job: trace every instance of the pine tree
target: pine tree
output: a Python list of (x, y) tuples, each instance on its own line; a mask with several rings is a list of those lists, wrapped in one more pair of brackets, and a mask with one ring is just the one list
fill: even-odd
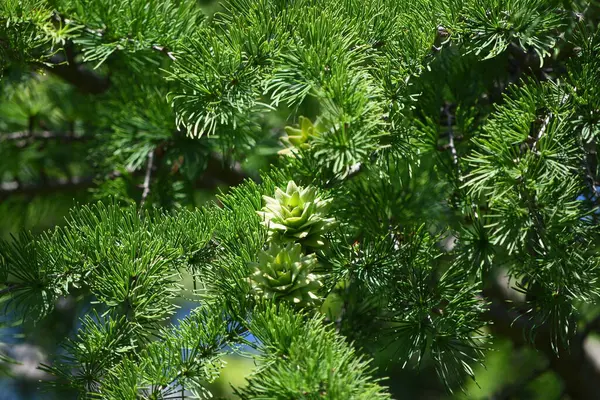
[[(111, 399), (208, 398), (229, 354), (243, 354), (257, 364), (244, 385), (232, 389), (240, 399), (376, 399), (403, 396), (396, 380), (402, 370), (436, 372), (428, 384), (436, 393), (466, 390), (479, 365), (487, 365), (494, 343), (507, 338), (514, 347), (532, 348), (530, 370), (492, 394), (498, 399), (526, 393), (529, 383), (550, 371), (570, 399), (593, 399), (600, 393), (594, 334), (600, 331), (599, 183), (596, 136), (600, 135), (600, 6), (593, 0), (227, 0), (217, 3), (188, 0), (3, 0), (0, 4), (0, 225), (0, 300), (4, 306), (0, 371), (11, 371), (10, 345), (30, 340), (60, 342), (40, 367), (46, 376), (39, 389), (48, 395)], [(189, 313), (178, 312), (183, 301), (194, 305)]]

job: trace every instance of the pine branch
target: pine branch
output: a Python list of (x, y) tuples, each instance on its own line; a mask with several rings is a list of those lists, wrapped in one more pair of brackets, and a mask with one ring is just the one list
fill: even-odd
[[(48, 180), (41, 182), (23, 183), (17, 180), (0, 183), (0, 199), (5, 198), (11, 195), (16, 195), (39, 196), (64, 191), (76, 191), (91, 188), (97, 186), (98, 176), (81, 176), (77, 177), (61, 178), (54, 180)], [(124, 174), (120, 171), (115, 170), (106, 175), (104, 179), (111, 180), (117, 179)], [(126, 171), (135, 175), (136, 171)]]
[[(538, 143), (542, 138), (544, 135), (551, 120), (554, 116), (552, 112), (549, 112), (548, 114), (543, 120), (537, 135), (534, 139), (532, 147), (532, 151), (535, 153), (537, 151), (537, 147)], [(560, 106), (564, 105), (568, 99), (568, 95), (565, 93), (561, 98), (560, 103), (559, 101)]]
[[(45, 178), (40, 182), (24, 184), (16, 180), (0, 183), (0, 199), (7, 196), (21, 194), (34, 196), (63, 191), (69, 191), (90, 188), (96, 186), (94, 176), (83, 176), (81, 177), (70, 177), (49, 181)], [(195, 183), (196, 188), (215, 189), (220, 185), (235, 186), (241, 183), (247, 178), (251, 178), (243, 169), (239, 162), (229, 163), (218, 153), (211, 153), (204, 174)], [(55, 140), (67, 143), (76, 142), (84, 142), (91, 139), (90, 135), (82, 136), (75, 136), (71, 134), (46, 131), (38, 132), (21, 131), (9, 133), (0, 134), (0, 143), (14, 141), (19, 149), (33, 144), (36, 140), (46, 141)], [(154, 153), (148, 153), (149, 164), (143, 185), (142, 206), (150, 193), (150, 183), (151, 171), (155, 166)], [(108, 175), (108, 179), (114, 179), (122, 175), (117, 170)]]
[(542, 122), (541, 126), (538, 133), (533, 142), (532, 149), (534, 153), (537, 151), (537, 147), (538, 143), (541, 139), (545, 133), (548, 125), (550, 121), (553, 116), (554, 115), (550, 112), (544, 119)]
[(21, 288), (23, 286), (20, 284), (15, 284), (17, 283), (13, 284), (6, 284), (8, 285), (4, 288), (0, 290), (0, 298), (17, 290)]
[(110, 81), (108, 77), (101, 76), (86, 68), (76, 62), (75, 57), (76, 56), (73, 43), (69, 40), (64, 47), (64, 57), (58, 54), (50, 58), (49, 63), (37, 64), (50, 72), (76, 87), (82, 92), (92, 94), (103, 94), (110, 86)]
[(94, 177), (90, 176), (83, 177), (61, 178), (55, 180), (37, 183), (22, 183), (18, 181), (10, 181), (0, 183), (0, 198), (5, 198), (9, 196), (17, 195), (36, 196), (45, 195), (57, 192), (74, 191), (85, 189), (95, 186)]
[(452, 127), (452, 115), (450, 111), (450, 105), (449, 103), (444, 106), (443, 111), (446, 118), (446, 124), (448, 136), (448, 142), (449, 140), (448, 146), (450, 149), (454, 165), (455, 165), (458, 170), (460, 176), (460, 170), (458, 162), (458, 157), (454, 139), (454, 133)]
[(0, 134), (0, 142), (8, 142), (12, 141), (16, 142), (16, 146), (19, 148), (23, 148), (32, 144), (36, 141), (48, 141), (55, 140), (63, 143), (82, 142), (89, 140), (89, 137), (83, 136), (77, 136), (69, 134), (50, 132), (52, 131), (45, 131), (34, 133), (27, 131), (19, 131), (21, 132), (16, 132), (4, 134)]
[[(88, 189), (97, 186), (98, 177), (90, 175), (77, 177), (63, 178), (41, 182), (23, 183), (16, 180), (0, 183), (0, 200), (15, 195), (38, 196), (61, 192), (74, 191)], [(243, 170), (240, 164), (236, 162), (231, 166), (227, 165), (218, 154), (212, 154), (208, 162), (207, 168), (204, 173), (194, 184), (195, 188), (212, 190), (223, 184), (230, 186), (237, 186), (245, 180), (252, 177)], [(107, 175), (105, 179), (112, 180), (122, 176), (121, 171), (113, 171)], [(146, 178), (143, 185), (144, 191), (142, 196), (145, 200), (149, 194), (149, 188), (150, 182), (146, 183)], [(137, 174), (141, 171), (128, 171), (133, 174)]]
[[(591, 138), (588, 143), (592, 149), (588, 151), (583, 143), (583, 139), (580, 139), (580, 142), (583, 152), (584, 150), (583, 163), (585, 167), (586, 177), (589, 181), (594, 197), (598, 194), (599, 190), (596, 175), (593, 171), (596, 170), (596, 164), (595, 160), (597, 156), (596, 146), (595, 139)], [(592, 168), (592, 162), (594, 166)]]
[(146, 200), (150, 193), (151, 178), (152, 170), (154, 167), (154, 149), (148, 153), (147, 158), (148, 159), (147, 164), (145, 176), (143, 186), (143, 191), (140, 203), (139, 209), (142, 210), (146, 201)]
[(176, 61), (176, 57), (172, 54), (174, 53), (170, 51), (166, 47), (158, 45), (153, 45), (151, 49), (164, 54), (173, 61)]
[(81, 136), (75, 136), (66, 134), (50, 132), (51, 131), (44, 131), (37, 133), (32, 133), (28, 131), (22, 131), (20, 132), (16, 132), (5, 134), (0, 134), (0, 141), (22, 140), (27, 139), (55, 139), (69, 141), (76, 141), (85, 140), (88, 138)]
[[(229, 165), (219, 153), (211, 153), (210, 157), (207, 163), (207, 168), (200, 181), (204, 184), (198, 184), (202, 187), (216, 187), (221, 181), (229, 186), (235, 186), (241, 183), (246, 179), (251, 178), (256, 180), (256, 177), (252, 177), (245, 172), (239, 162), (235, 162)], [(56, 140), (67, 143), (76, 142), (84, 142), (90, 140), (90, 136), (76, 136), (64, 133), (60, 133), (48, 131), (44, 131), (36, 133), (31, 133), (27, 131), (22, 131), (10, 133), (0, 134), (0, 142), (6, 142), (13, 141), (17, 142), (17, 147), (22, 148), (32, 144), (37, 140)], [(8, 182), (3, 189), (8, 190), (19, 185), (17, 182)]]

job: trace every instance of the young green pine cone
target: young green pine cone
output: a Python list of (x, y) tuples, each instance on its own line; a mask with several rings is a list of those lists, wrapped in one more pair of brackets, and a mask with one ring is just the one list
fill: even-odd
[(318, 262), (314, 254), (304, 255), (299, 244), (289, 244), (283, 247), (273, 242), (267, 250), (258, 254), (258, 263), (250, 263), (253, 270), (250, 281), (255, 293), (263, 296), (268, 299), (288, 301), (300, 307), (306, 307), (319, 304), (321, 300), (314, 292), (323, 285), (311, 272)]
[(279, 154), (293, 156), (296, 149), (306, 149), (310, 146), (308, 142), (310, 138), (320, 134), (321, 127), (319, 123), (314, 124), (307, 118), (301, 116), (299, 119), (299, 128), (290, 127), (290, 126), (285, 127), (286, 134), (288, 135), (281, 138), (282, 143), (287, 147), (279, 151)]
[(319, 248), (325, 244), (323, 236), (334, 224), (334, 219), (326, 217), (331, 200), (325, 200), (318, 196), (315, 188), (308, 187), (304, 188), (297, 186), (294, 181), (289, 181), (285, 192), (277, 187), (274, 198), (263, 196), (266, 202), (265, 208), (258, 212), (263, 218), (263, 224), (269, 229), (272, 241), (284, 243), (296, 242), (301, 244), (304, 248)]

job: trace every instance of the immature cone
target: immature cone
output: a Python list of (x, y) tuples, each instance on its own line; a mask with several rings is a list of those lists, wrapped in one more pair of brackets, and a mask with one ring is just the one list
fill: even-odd
[(291, 126), (285, 127), (285, 129), (287, 136), (281, 138), (281, 140), (286, 147), (286, 149), (280, 150), (278, 154), (293, 156), (296, 149), (306, 149), (310, 146), (308, 142), (311, 137), (317, 136), (320, 132), (320, 128), (319, 123), (313, 124), (308, 118), (300, 117), (300, 121), (299, 128), (289, 127)]
[(325, 200), (317, 196), (316, 188), (307, 187), (298, 187), (294, 181), (289, 181), (285, 192), (277, 187), (274, 198), (263, 196), (267, 204), (259, 213), (263, 218), (263, 224), (269, 229), (272, 241), (284, 243), (296, 242), (307, 248), (318, 248), (324, 245), (323, 235), (334, 225), (334, 219), (325, 217), (329, 208), (330, 200)]
[(253, 289), (258, 294), (270, 299), (289, 301), (300, 307), (312, 306), (319, 303), (321, 299), (314, 292), (322, 285), (315, 274), (310, 273), (318, 262), (314, 254), (303, 255), (300, 244), (289, 244), (283, 247), (273, 243), (268, 250), (259, 253), (257, 263), (250, 263), (254, 270), (250, 278)]

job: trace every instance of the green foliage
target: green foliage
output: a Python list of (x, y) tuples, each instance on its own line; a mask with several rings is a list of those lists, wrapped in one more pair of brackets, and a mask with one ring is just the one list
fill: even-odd
[[(544, 315), (543, 319), (551, 321), (557, 340), (568, 340), (570, 330), (575, 329), (572, 322), (573, 300), (590, 302), (599, 294), (596, 287), (598, 259), (585, 255), (596, 240), (597, 230), (588, 217), (593, 210), (586, 209), (578, 198), (584, 185), (582, 177), (575, 173), (582, 155), (577, 133), (568, 122), (572, 115), (568, 106), (569, 96), (559, 88), (549, 85), (528, 85), (514, 90), (483, 127), (484, 133), (476, 142), (476, 148), (469, 160), (473, 168), (465, 184), (476, 198), (485, 197), (490, 208), (489, 215), (490, 244), (499, 246), (508, 253), (511, 275), (524, 278), (521, 284), (531, 295), (531, 307)], [(565, 257), (567, 250), (573, 256)]]
[[(202, 269), (209, 268), (202, 256), (210, 245), (212, 231), (209, 221), (222, 213), (243, 212), (243, 204), (228, 212), (211, 208), (170, 217), (155, 213), (143, 214), (143, 218), (131, 207), (122, 209), (114, 205), (107, 206), (100, 204), (92, 208), (85, 206), (73, 213), (67, 226), (36, 239), (25, 235), (17, 242), (3, 244), (3, 281), (8, 282), (7, 287), (15, 290), (10, 308), (17, 310), (25, 307), (25, 314), (40, 320), (48, 310), (30, 309), (32, 303), (40, 305), (52, 303), (45, 299), (79, 291), (93, 295), (95, 307), (104, 316), (86, 317), (77, 338), (65, 344), (67, 355), (57, 364), (47, 369), (62, 378), (61, 383), (85, 393), (95, 393), (102, 398), (125, 395), (162, 396), (188, 389), (201, 393), (204, 381), (214, 379), (219, 363), (216, 357), (226, 344), (241, 338), (243, 318), (219, 310), (228, 310), (217, 303), (210, 309), (198, 309), (176, 329), (166, 331), (158, 325), (175, 309), (172, 299), (180, 294), (177, 277), (186, 269), (198, 274), (203, 285), (217, 285), (216, 291), (225, 283), (203, 278)], [(303, 257), (311, 262), (297, 269), (296, 286), (305, 278), (312, 279), (307, 268), (315, 264), (314, 256), (300, 256), (300, 245), (295, 245), (296, 258)], [(225, 253), (220, 257), (232, 257), (242, 253), (243, 243), (229, 241), (229, 250), (220, 246), (216, 251)], [(302, 293), (302, 304), (314, 302), (313, 296), (305, 292), (314, 285), (303, 286), (290, 295)], [(250, 185), (238, 194), (247, 199), (253, 189)], [(39, 265), (53, 265), (50, 271), (39, 270)], [(222, 199), (226, 205), (236, 193)], [(161, 338), (160, 342), (150, 340), (153, 334)], [(217, 233), (214, 240), (228, 240)], [(228, 269), (236, 269), (236, 264), (228, 264)], [(53, 262), (43, 261), (51, 257)], [(116, 379), (123, 376), (129, 379)]]
[(582, 131), (582, 137), (585, 142), (589, 143), (593, 138), (597, 136), (599, 102), (598, 87), (592, 83), (597, 81), (599, 72), (598, 66), (600, 62), (599, 54), (600, 48), (600, 32), (591, 28), (580, 25), (580, 30), (576, 35), (574, 42), (577, 53), (570, 66), (569, 71), (569, 83), (572, 89), (569, 93), (573, 100), (575, 106), (577, 123)]
[(9, 63), (25, 63), (35, 61), (42, 61), (49, 56), (41, 50), (44, 46), (49, 46), (52, 52), (56, 44), (64, 44), (65, 40), (76, 28), (59, 20), (55, 25), (52, 20), (53, 13), (46, 0), (5, 0), (0, 6), (0, 76)]
[[(600, 102), (600, 10), (592, 1), (494, 0), (443, 1), (423, 0), (229, 0), (213, 5), (214, 16), (194, 0), (4, 0), (0, 6), (0, 196), (0, 300), (6, 312), (0, 324), (15, 325), (29, 339), (70, 306), (69, 320), (43, 369), (55, 378), (53, 390), (65, 389), (84, 398), (131, 399), (206, 398), (231, 352), (251, 357), (258, 367), (234, 393), (244, 399), (302, 398), (359, 399), (391, 398), (399, 369), (420, 369), (426, 378), (431, 370), (449, 392), (463, 386), (486, 357), (490, 337), (498, 333), (542, 349), (560, 376), (559, 360), (583, 353), (582, 311), (598, 300), (600, 275), (597, 148)], [(390, 390), (379, 384), (383, 374), (390, 375)], [(35, 231), (14, 234), (16, 224)], [(61, 209), (72, 211), (59, 223)]]
[[(485, 308), (485, 303), (476, 297), (479, 285), (471, 283), (459, 265), (444, 266), (440, 260), (443, 255), (435, 246), (437, 239), (425, 231), (424, 227), (394, 233), (390, 236), (365, 235), (360, 242), (334, 249), (333, 255), (329, 257), (334, 278), (333, 285), (343, 283), (344, 289), (338, 293), (346, 303), (359, 302), (354, 306), (362, 310), (355, 315), (345, 315), (341, 328), (351, 337), (364, 338), (392, 349), (391, 358), (398, 357), (404, 365), (410, 362), (421, 363), (423, 358), (432, 360), (441, 379), (448, 384), (455, 382), (463, 372), (473, 376), (469, 363), (476, 361), (482, 356), (484, 338), (482, 328), (484, 324), (480, 317)], [(369, 293), (365, 299), (354, 298), (356, 292)], [(372, 320), (368, 323), (358, 322), (364, 317)], [(361, 333), (356, 327), (364, 327)]]
[(74, 21), (80, 28), (74, 39), (75, 43), (81, 45), (85, 61), (92, 61), (99, 65), (116, 52), (125, 52), (140, 57), (140, 62), (153, 62), (151, 54), (156, 51), (170, 53), (178, 50), (182, 39), (193, 33), (204, 16), (195, 1), (180, 0), (166, 1), (121, 1), (103, 0), (99, 1), (83, 0), (56, 0), (52, 2), (63, 12), (65, 21)]
[[(243, 54), (239, 48), (231, 47), (208, 29), (195, 39), (180, 57), (174, 67), (172, 79), (180, 84), (181, 89), (170, 92), (170, 100), (177, 111), (177, 124), (187, 129), (190, 135), (195, 137), (213, 134), (218, 127), (231, 125), (234, 129), (249, 117), (254, 108), (261, 106), (257, 101), (260, 92), (253, 87), (258, 82), (257, 77), (260, 72), (259, 68), (243, 58)], [(202, 110), (198, 110), (198, 105), (202, 105)], [(242, 46), (234, 41), (233, 45)]]
[(328, 326), (323, 326), (323, 317), (315, 317), (305, 320), (303, 315), (281, 306), (277, 308), (270, 307), (255, 310), (251, 329), (261, 344), (259, 349), (264, 365), (250, 377), (248, 387), (238, 392), (239, 398), (248, 399), (271, 398), (287, 398), (314, 399), (318, 398), (335, 399), (349, 398), (362, 399), (389, 398), (380, 386), (364, 377), (370, 373), (369, 364), (356, 355), (354, 350)]
[(554, 47), (556, 43), (556, 33), (565, 23), (565, 16), (561, 10), (556, 10), (551, 2), (546, 1), (500, 0), (492, 0), (483, 2), (474, 1), (465, 3), (464, 15), (468, 15), (458, 32), (467, 32), (463, 39), (472, 48), (476, 55), (486, 58), (493, 58), (505, 51), (511, 45), (515, 45), (526, 51), (533, 50), (538, 54), (541, 63)]

